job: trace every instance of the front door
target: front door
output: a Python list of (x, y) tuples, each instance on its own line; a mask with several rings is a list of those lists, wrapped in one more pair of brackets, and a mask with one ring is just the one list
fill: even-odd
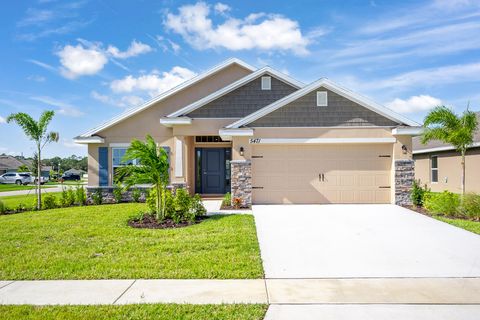
[(224, 194), (227, 190), (228, 181), (226, 179), (226, 160), (228, 155), (225, 148), (197, 148), (197, 168), (198, 172), (197, 179), (199, 179), (201, 183), (197, 183), (197, 192), (204, 194)]

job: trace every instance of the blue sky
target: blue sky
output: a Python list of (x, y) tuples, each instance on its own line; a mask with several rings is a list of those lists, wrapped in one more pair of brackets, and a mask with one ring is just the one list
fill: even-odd
[(53, 108), (57, 113), (50, 129), (60, 132), (61, 140), (45, 149), (45, 156), (86, 155), (86, 147), (73, 144), (73, 137), (165, 90), (231, 57), (237, 57), (255, 66), (269, 65), (307, 83), (324, 76), (420, 122), (431, 107), (445, 103), (461, 113), (469, 102), (472, 110), (480, 110), (480, 0), (383, 1), (379, 0), (353, 1), (223, 1), (219, 2), (86, 0), (78, 1), (34, 0), (5, 2), (1, 11), (0, 98), (0, 153), (32, 155), (33, 145), (14, 124), (6, 124), (4, 120), (10, 113), (23, 111), (38, 117), (42, 110)]

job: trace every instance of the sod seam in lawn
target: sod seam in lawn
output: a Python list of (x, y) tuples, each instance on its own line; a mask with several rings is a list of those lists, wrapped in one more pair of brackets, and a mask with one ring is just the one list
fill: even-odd
[(198, 224), (183, 228), (173, 229), (135, 229), (128, 226), (127, 221), (145, 209), (145, 204), (118, 204), (109, 205), (65, 208), (0, 216), (0, 280), (71, 279), (106, 279), (173, 278), (177, 279), (194, 278), (228, 279), (237, 278), (262, 278), (263, 274), (253, 215), (236, 215), (214, 216)]
[(120, 305), (80, 306), (32, 306), (28, 305), (12, 306), (0, 306), (0, 318), (3, 320), (23, 319), (30, 320), (71, 319), (86, 320), (109, 319), (115, 320), (120, 319), (147, 319), (170, 320), (178, 319), (189, 320), (258, 320), (263, 319), (268, 306), (259, 304), (245, 305), (241, 304), (233, 305), (215, 305), (161, 304), (137, 304), (135, 305)]

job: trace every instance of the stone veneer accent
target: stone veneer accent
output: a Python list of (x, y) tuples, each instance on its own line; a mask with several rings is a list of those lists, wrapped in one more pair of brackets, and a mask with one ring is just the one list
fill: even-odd
[[(113, 192), (115, 187), (86, 187), (87, 199), (87, 204), (93, 204), (93, 199), (92, 197), (96, 190), (100, 188), (102, 191), (103, 199), (103, 203), (107, 204), (111, 204), (116, 203), (115, 198)], [(133, 202), (132, 193), (133, 189), (140, 189), (141, 193), (139, 202), (145, 202), (147, 194), (151, 188), (149, 187), (135, 187), (123, 192), (122, 195), (122, 202)], [(186, 183), (173, 183), (166, 188), (170, 189), (174, 193), (180, 188), (186, 189), (187, 187)]]
[(247, 160), (231, 160), (231, 184), (232, 206), (234, 198), (240, 198), (242, 201), (242, 207), (250, 207), (252, 204), (252, 176), (251, 161)]
[(414, 180), (414, 160), (405, 159), (407, 160), (395, 160), (395, 204), (403, 206), (406, 205), (412, 205), (411, 192)]

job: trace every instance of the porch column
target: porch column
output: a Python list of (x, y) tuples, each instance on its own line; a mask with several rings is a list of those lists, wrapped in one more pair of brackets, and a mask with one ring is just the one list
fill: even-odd
[(252, 205), (252, 179), (251, 160), (231, 160), (231, 174), (232, 206), (235, 199), (238, 198), (241, 200), (241, 206), (248, 207)]

